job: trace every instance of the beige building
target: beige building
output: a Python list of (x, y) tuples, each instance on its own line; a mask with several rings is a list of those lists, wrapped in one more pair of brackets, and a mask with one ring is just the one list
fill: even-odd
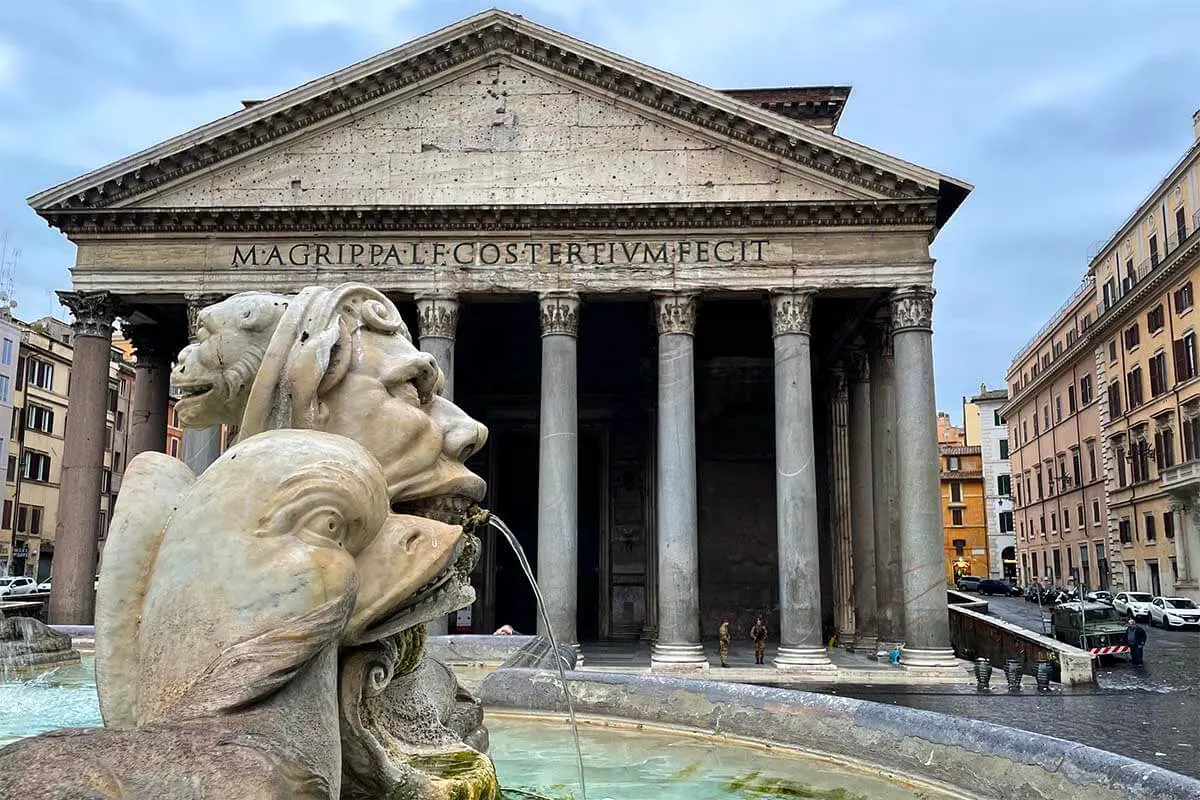
[(1127, 220), (1093, 260), (1088, 270), (1099, 289), (1098, 317), (1090, 335), (1100, 395), (1105, 460), (1109, 464), (1108, 497), (1110, 535), (1114, 544), (1114, 586), (1160, 594), (1186, 593), (1200, 598), (1200, 542), (1194, 522), (1200, 510), (1200, 373), (1197, 350), (1195, 294), (1200, 285), (1200, 161), (1200, 111), (1195, 118), (1197, 141)]
[(1035, 338), (1015, 358), (1007, 376), (1012, 398), (1002, 411), (1009, 424), (1017, 508), (1017, 536), (1023, 576), (1066, 584), (1072, 576), (1091, 586), (1200, 597), (1200, 389), (1193, 297), (1200, 279), (1200, 111), (1193, 120), (1197, 141), (1091, 261), (1084, 283)]
[[(13, 405), (12, 434), (8, 444), (5, 490), (0, 528), (0, 556), (9, 574), (49, 579), (53, 569), (60, 487), (73, 356), (73, 331), (71, 325), (48, 316), (34, 323), (16, 323), (20, 331)], [(134, 371), (117, 347), (110, 350), (107, 390), (104, 401), (105, 426), (103, 462), (94, 534), (102, 550), (127, 458)]]
[(1013, 361), (1007, 375), (1010, 399), (1000, 412), (1008, 427), (1019, 575), (1024, 583), (1038, 580), (1055, 585), (1067, 585), (1072, 578), (1091, 587), (1108, 587), (1110, 562), (1097, 388), (1093, 350), (1087, 335), (1096, 316), (1094, 281), (1089, 277)]

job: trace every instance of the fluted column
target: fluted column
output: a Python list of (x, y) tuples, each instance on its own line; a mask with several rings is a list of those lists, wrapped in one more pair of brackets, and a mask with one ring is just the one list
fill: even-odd
[(834, 624), (840, 642), (854, 644), (855, 624), (852, 591), (852, 552), (850, 466), (850, 457), (848, 433), (848, 390), (844, 368), (839, 365), (829, 371), (829, 420), (828, 459), (831, 479), (829, 483), (830, 503), (832, 581)]
[(886, 314), (877, 317), (871, 331), (871, 348), (870, 352), (872, 476), (875, 538), (875, 587), (877, 607), (878, 656), (882, 658), (904, 643), (903, 612), (904, 607), (899, 542), (899, 515), (896, 440), (896, 399), (890, 316)]
[(928, 287), (911, 287), (894, 292), (891, 299), (896, 386), (900, 535), (904, 593), (905, 646), (901, 662), (912, 667), (957, 667), (950, 644), (944, 564), (943, 528), (941, 514), (932, 346), (932, 311), (934, 291)]
[(698, 579), (698, 544), (694, 356), (693, 336), (697, 313), (697, 296), (690, 293), (672, 293), (656, 297), (658, 340), (658, 381), (656, 513), (658, 572), (658, 636), (651, 653), (652, 669), (706, 668), (708, 664), (700, 642)]
[(776, 662), (778, 668), (832, 668), (822, 638), (818, 544), (818, 517), (816, 493), (810, 329), (814, 296), (809, 292), (781, 291), (772, 295), (774, 352), (778, 559), (780, 590), (780, 642)]
[(871, 391), (869, 365), (865, 348), (857, 347), (850, 350), (846, 359), (849, 389), (849, 453), (853, 566), (853, 599), (855, 623), (854, 651), (874, 656), (877, 650), (876, 596), (875, 589), (875, 550), (871, 426)]
[(169, 387), (171, 362), (178, 351), (172, 338), (160, 324), (124, 324), (123, 332), (133, 344), (136, 360), (131, 413), (128, 461), (142, 452), (166, 452), (169, 405)]
[[(221, 455), (222, 425), (204, 428), (188, 428), (184, 430), (180, 458), (198, 476)], [(189, 341), (195, 341), (198, 328), (197, 320), (199, 313), (204, 307), (215, 304), (224, 299), (223, 295), (205, 294), (186, 295)]]
[(64, 447), (62, 456), (55, 542), (54, 577), (49, 605), (49, 621), (54, 624), (92, 624), (94, 615), (94, 579), (98, 563), (98, 530), (106, 428), (106, 408), (113, 323), (120, 309), (116, 298), (108, 292), (59, 292), (59, 299), (73, 312), (73, 354)]
[[(458, 303), (455, 296), (446, 294), (421, 294), (416, 297), (418, 313), (418, 333), (420, 349), (434, 357), (444, 377), (443, 397), (453, 401), (454, 375), (454, 350), (458, 313)], [(448, 615), (427, 623), (427, 635), (446, 635), (449, 628)]]
[(421, 294), (416, 297), (418, 312), (418, 332), (420, 349), (434, 357), (443, 373), (445, 380), (442, 396), (453, 401), (454, 370), (454, 348), (458, 315), (458, 301), (453, 295), (441, 294)]
[[(551, 625), (559, 643), (577, 645), (578, 479), (577, 342), (580, 302), (578, 295), (566, 293), (547, 293), (539, 298), (542, 347), (538, 491), (538, 547), (537, 580), (545, 599)], [(538, 633), (546, 636), (545, 621), (539, 618)]]

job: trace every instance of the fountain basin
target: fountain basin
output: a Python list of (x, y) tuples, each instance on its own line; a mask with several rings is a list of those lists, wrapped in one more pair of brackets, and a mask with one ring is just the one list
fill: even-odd
[[(573, 672), (568, 675), (577, 714), (687, 729), (703, 735), (735, 738), (793, 748), (813, 756), (865, 767), (912, 782), (954, 787), (977, 798), (1059, 800), (1086, 796), (1090, 800), (1195, 800), (1200, 797), (1200, 781), (1142, 762), (1072, 742), (973, 720), (855, 699), (763, 687), (660, 676)], [(506, 668), (487, 675), (476, 692), (487, 709), (562, 713), (566, 708), (558, 677), (546, 671)]]

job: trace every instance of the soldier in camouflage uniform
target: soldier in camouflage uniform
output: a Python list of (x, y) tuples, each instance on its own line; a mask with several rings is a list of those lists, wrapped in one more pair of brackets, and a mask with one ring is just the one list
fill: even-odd
[(765, 664), (765, 646), (767, 634), (767, 629), (761, 616), (757, 616), (755, 624), (750, 631), (750, 635), (754, 643), (755, 651), (755, 664)]
[(729, 667), (728, 660), (730, 640), (729, 619), (724, 619), (719, 629), (719, 653), (722, 667)]

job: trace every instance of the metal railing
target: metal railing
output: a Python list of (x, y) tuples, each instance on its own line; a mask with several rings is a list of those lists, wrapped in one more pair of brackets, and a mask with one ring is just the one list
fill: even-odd
[(1077, 301), (1079, 297), (1094, 285), (1094, 276), (1088, 274), (1080, 283), (1065, 302), (1052, 314), (1048, 322), (1043, 325), (1020, 349), (1012, 361), (1013, 365), (1020, 361), (1040, 338), (1055, 326), (1061, 315)]
[(1118, 273), (1115, 296), (1106, 303), (1103, 295), (1097, 305), (1097, 319), (1117, 305), (1121, 299), (1131, 292), (1144, 280), (1165, 264), (1169, 256), (1188, 240), (1192, 239), (1200, 228), (1200, 209), (1192, 215), (1192, 229), (1181, 237), (1178, 232), (1165, 238), (1165, 251), (1156, 258), (1152, 256), (1144, 259), (1135, 267), (1133, 275)]

